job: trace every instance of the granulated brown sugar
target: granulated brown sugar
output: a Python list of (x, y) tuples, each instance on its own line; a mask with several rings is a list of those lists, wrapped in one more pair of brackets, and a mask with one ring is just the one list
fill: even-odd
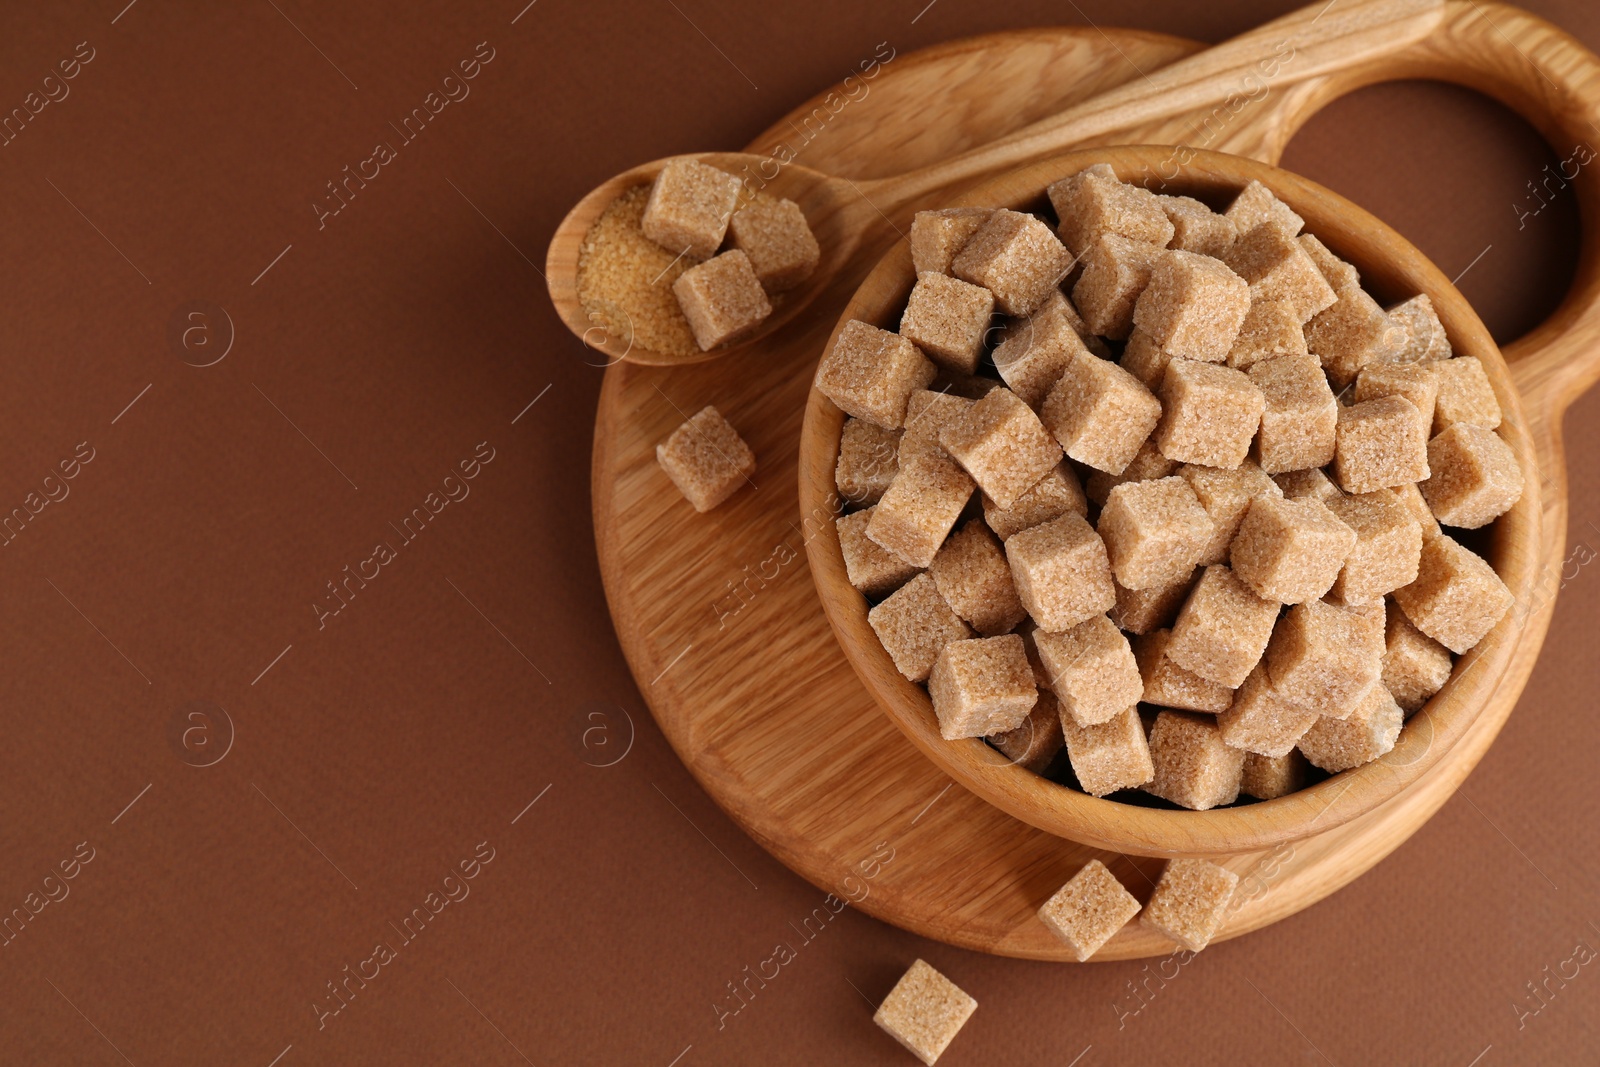
[(680, 274), (702, 261), (690, 255), (677, 256), (643, 236), (641, 220), (651, 189), (648, 183), (631, 188), (605, 209), (588, 231), (580, 251), (577, 274), (578, 296), (593, 325), (625, 344), (665, 354), (692, 356), (700, 351), (671, 287)]

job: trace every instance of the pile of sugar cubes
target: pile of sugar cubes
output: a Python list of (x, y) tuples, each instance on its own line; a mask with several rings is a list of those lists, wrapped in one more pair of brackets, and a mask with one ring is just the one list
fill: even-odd
[(1483, 528), (1520, 499), (1524, 475), (1500, 434), (1501, 407), (1478, 359), (1457, 357), (1426, 294), (1385, 309), (1362, 289), (1357, 271), (1307, 232), (1299, 215), (1254, 181), (1221, 213), (1192, 198), (1154, 194), (1097, 165), (1048, 188), (1058, 225), (1019, 210), (967, 208), (917, 213), (909, 237), (917, 278), (895, 332), (855, 320), (841, 328), (815, 373), (815, 386), (845, 413), (835, 484), (850, 508), (836, 524), (850, 582), (871, 602), (868, 621), (901, 674), (926, 686), (945, 739), (983, 737), (1017, 763), (1101, 796), (1135, 788), (1195, 811), (1300, 789), (1313, 766), (1332, 774), (1372, 761), (1394, 747), (1404, 720), (1444, 686), (1456, 656), (1471, 650), (1505, 615), (1513, 598), (1490, 564), (1443, 530)]
[(695, 263), (673, 282), (673, 292), (701, 350), (705, 351), (748, 335), (772, 313), (769, 296), (792, 288), (809, 278), (819, 262), (820, 249), (802, 210), (793, 201), (745, 191), (740, 178), (692, 159), (680, 158), (666, 164), (653, 183), (640, 223), (644, 235), (656, 244)]

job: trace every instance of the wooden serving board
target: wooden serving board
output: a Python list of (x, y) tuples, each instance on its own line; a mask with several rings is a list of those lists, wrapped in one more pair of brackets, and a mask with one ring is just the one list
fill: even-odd
[[(752, 354), (669, 369), (619, 363), (607, 370), (596, 425), (591, 492), (599, 556), (612, 615), (635, 678), (665, 736), (705, 789), (753, 838), (808, 880), (892, 924), (961, 947), (1026, 958), (1070, 959), (1033, 914), (1041, 902), (1090, 858), (1101, 858), (1138, 894), (1146, 897), (1163, 861), (1105, 853), (1034, 830), (963, 790), (921, 755), (876, 707), (836, 644), (808, 574), (803, 543), (828, 516), (802, 516), (796, 505), (796, 455), (801, 421), (814, 365), (842, 307), (883, 247), (864, 247), (849, 270), (798, 319)], [(796, 160), (822, 172), (858, 179), (894, 174), (948, 157), (1200, 50), (1200, 44), (1132, 31), (1045, 29), (975, 38), (891, 59), (859, 98), (830, 113), (824, 93), (779, 121), (749, 148), (761, 152), (789, 143), (819, 107), (830, 117)], [(1486, 750), (1515, 703), (1547, 629), (1565, 536), (1565, 474), (1559, 446), (1560, 411), (1594, 377), (1595, 365), (1568, 356), (1596, 335), (1590, 304), (1598, 281), (1587, 263), (1575, 293), (1551, 323), (1506, 353), (1514, 368), (1545, 482), (1546, 578), (1529, 604), (1517, 648), (1486, 709), (1445, 759), (1398, 798), (1357, 820), (1267, 852), (1218, 857), (1243, 877), (1239, 897), (1219, 937), (1238, 936), (1301, 910), (1358, 877), (1409, 837), (1444, 803)], [(1381, 70), (1351, 66), (1269, 94), (1229, 118), (1204, 146), (1275, 162), (1291, 135), (1321, 104), (1356, 86), (1390, 77), (1441, 76), (1470, 81), (1530, 112), (1527, 72), (1489, 70), (1506, 49), (1485, 43), (1482, 79), (1463, 77), (1461, 56), (1412, 55)], [(707, 402), (720, 407), (759, 457), (753, 483), (707, 516), (694, 514), (655, 465), (654, 446)], [(1215, 112), (1205, 111), (1118, 131), (1097, 143), (1198, 143), (1194, 130)], [(1131, 923), (1095, 959), (1123, 959), (1169, 953), (1174, 945)], [(1595, 189), (1579, 189), (1586, 211), (1596, 205)]]

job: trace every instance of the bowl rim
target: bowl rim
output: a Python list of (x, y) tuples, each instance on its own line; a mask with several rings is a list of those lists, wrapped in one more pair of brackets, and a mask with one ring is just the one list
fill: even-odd
[[(1512, 447), (1524, 472), (1524, 492), (1517, 504), (1490, 527), (1485, 555), (1515, 597), (1512, 609), (1474, 649), (1456, 659), (1445, 687), (1408, 720), (1394, 749), (1382, 758), (1280, 798), (1207, 811), (1167, 810), (1089, 796), (1013, 764), (979, 738), (943, 740), (926, 690), (901, 676), (867, 622), (867, 599), (848, 582), (835, 524), (846, 506), (833, 480), (844, 413), (811, 385), (799, 448), (799, 501), (809, 565), (820, 600), (845, 656), (881, 709), (920, 751), (965, 788), (1038, 829), (1097, 848), (1150, 856), (1204, 856), (1263, 850), (1338, 826), (1398, 797), (1449, 753), (1493, 694), (1515, 647), (1516, 617), (1532, 609), (1528, 599), (1537, 582), (1542, 505), (1532, 443), (1507, 362), (1484, 325), (1454, 285), (1426, 256), (1384, 223), (1336, 193), (1291, 172), (1245, 157), (1158, 145), (1086, 148), (1051, 157), (989, 179), (941, 207), (981, 206), (1037, 211), (1049, 184), (1097, 163), (1108, 163), (1121, 178), (1161, 191), (1217, 201), (1257, 179), (1305, 219), (1305, 229), (1359, 269), (1363, 285), (1386, 305), (1422, 291), (1431, 298), (1456, 354), (1481, 360), (1504, 413), (1499, 435)], [(915, 277), (906, 237), (881, 258), (851, 296), (822, 351), (829, 349), (843, 326), (854, 318), (894, 330)]]

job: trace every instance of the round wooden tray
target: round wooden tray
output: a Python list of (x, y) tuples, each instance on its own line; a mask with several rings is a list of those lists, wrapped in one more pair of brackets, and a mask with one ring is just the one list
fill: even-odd
[[(591, 489), (598, 550), (610, 610), (637, 683), (666, 737), (703, 787), (752, 837), (808, 880), (892, 924), (962, 947), (1027, 958), (1067, 960), (1065, 949), (1034, 917), (1040, 903), (1090, 858), (1101, 858), (1136, 894), (1147, 895), (1163, 861), (1102, 852), (1035, 830), (966, 792), (924, 757), (882, 714), (845, 660), (822, 611), (805, 563), (805, 541), (830, 517), (801, 515), (796, 505), (797, 444), (812, 372), (839, 310), (906, 219), (899, 219), (797, 320), (755, 353), (670, 369), (621, 364), (608, 368), (597, 415)], [(848, 105), (831, 112), (824, 93), (777, 122), (750, 151), (804, 141), (796, 159), (814, 169), (858, 179), (897, 173), (959, 152), (1201, 49), (1172, 37), (1125, 31), (1051, 29), (985, 36), (893, 58)], [(1234, 937), (1304, 909), (1368, 870), (1429, 819), (1486, 751), (1521, 691), (1549, 622), (1565, 535), (1565, 472), (1559, 445), (1560, 411), (1596, 374), (1600, 274), (1586, 261), (1572, 295), (1545, 327), (1507, 349), (1544, 488), (1542, 578), (1525, 604), (1518, 642), (1483, 713), (1441, 762), (1394, 800), (1353, 821), (1269, 851), (1218, 857), (1243, 877), (1239, 897), (1219, 937)], [(1566, 121), (1532, 105), (1534, 72), (1513, 70), (1503, 54), (1542, 46), (1524, 34), (1557, 32), (1515, 9), (1494, 7), (1502, 42), (1452, 3), (1451, 49), (1438, 37), (1383, 66), (1328, 67), (1237, 115), (1205, 147), (1275, 162), (1292, 133), (1318, 106), (1352, 88), (1389, 77), (1436, 76), (1469, 82), (1521, 108), (1551, 134), (1594, 115), (1593, 100)], [(720, 407), (759, 457), (753, 484), (707, 515), (694, 514), (654, 463), (654, 445), (707, 402)], [(1096, 140), (1100, 143), (1183, 143), (1213, 107), (1196, 114), (1179, 107)], [(1174, 945), (1130, 923), (1095, 958), (1122, 959), (1168, 953)], [(1600, 209), (1600, 191), (1591, 183), (1577, 187), (1584, 211)]]

